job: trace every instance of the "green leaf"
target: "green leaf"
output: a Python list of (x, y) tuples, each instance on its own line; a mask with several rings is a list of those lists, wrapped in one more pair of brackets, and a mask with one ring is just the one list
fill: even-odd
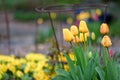
[(85, 71), (84, 76), (85, 80), (91, 80), (95, 72), (95, 67), (96, 65), (93, 59), (89, 60), (89, 61), (86, 68), (85, 67)]
[(108, 53), (104, 50), (106, 49), (102, 47), (102, 55), (104, 66), (106, 66), (108, 62)]
[(77, 75), (79, 79), (80, 80), (84, 80), (84, 75), (83, 74), (80, 66), (76, 66), (76, 69)]
[(32, 80), (32, 76), (31, 78), (28, 74), (26, 74), (21, 77), (19, 78), (22, 80)]
[(69, 80), (72, 80), (70, 75), (69, 72), (67, 72), (61, 69), (57, 69), (56, 72), (58, 76), (62, 76)]
[(70, 80), (68, 79), (63, 76), (58, 76), (58, 75), (54, 78), (50, 80)]
[(95, 69), (99, 76), (101, 80), (105, 80), (105, 74), (103, 70), (99, 67), (96, 67)]
[(73, 80), (77, 80), (76, 74), (75, 71), (75, 67), (73, 62), (66, 53), (64, 53), (68, 63), (70, 70), (70, 72), (72, 76)]
[(107, 75), (106, 75), (108, 79), (109, 80), (118, 80), (118, 76), (117, 78), (118, 75), (117, 70), (118, 72), (117, 66), (119, 65), (115, 63), (117, 62), (111, 61), (109, 61), (106, 67), (106, 71)]
[(85, 53), (83, 51), (82, 47), (80, 46), (75, 47), (77, 46), (73, 46), (73, 50), (77, 61), (76, 60), (77, 64), (81, 67), (82, 72), (84, 72), (86, 65), (86, 59), (85, 61), (86, 57), (85, 59)]

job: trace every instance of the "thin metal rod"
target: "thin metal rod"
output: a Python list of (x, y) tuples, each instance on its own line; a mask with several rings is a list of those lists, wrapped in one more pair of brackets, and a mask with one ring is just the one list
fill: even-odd
[(39, 29), (38, 28), (37, 19), (35, 22), (36, 26), (35, 31), (35, 43), (34, 41), (35, 50), (36, 54), (38, 51), (38, 46), (37, 42)]
[(50, 20), (51, 25), (53, 32), (56, 44), (56, 45), (58, 52), (59, 54), (60, 52), (59, 45), (57, 39), (54, 27), (52, 18), (51, 17), (50, 12), (48, 12), (48, 13)]
[(105, 8), (104, 12), (105, 10), (104, 15), (104, 22), (106, 22), (106, 18), (107, 10), (107, 6), (105, 6)]
[(6, 24), (7, 35), (8, 43), (8, 52), (9, 50), (8, 54), (12, 53), (11, 52), (11, 48), (10, 37), (10, 28), (9, 23), (8, 14), (6, 6), (5, 0), (2, 0), (3, 8), (4, 15)]

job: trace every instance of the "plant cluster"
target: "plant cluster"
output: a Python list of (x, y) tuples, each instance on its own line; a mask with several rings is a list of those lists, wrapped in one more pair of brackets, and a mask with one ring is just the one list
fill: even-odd
[(117, 54), (114, 54), (109, 51), (109, 48), (112, 44), (110, 37), (108, 36), (109, 28), (107, 24), (106, 23), (102, 23), (100, 27), (100, 32), (103, 36), (102, 40), (101, 41), (101, 47), (99, 51), (98, 49), (93, 47), (90, 42), (89, 37), (88, 37), (90, 32), (89, 31), (87, 27), (87, 25), (85, 21), (81, 20), (79, 25), (79, 29), (78, 31), (78, 27), (74, 25), (70, 27), (70, 30), (66, 28), (63, 29), (63, 37), (65, 41), (70, 43), (72, 47), (72, 50), (74, 54), (74, 60), (69, 57), (66, 51), (64, 51), (64, 56), (66, 57), (69, 69), (69, 70), (60, 69), (56, 69), (56, 71), (57, 75), (51, 80), (120, 80), (120, 76), (119, 78), (120, 72), (120, 65), (118, 61), (118, 57)]
[(45, 72), (44, 69), (44, 67), (48, 67), (49, 69), (52, 67), (48, 66), (49, 65), (45, 62), (49, 60), (44, 54), (40, 54), (30, 53), (28, 54), (23, 58), (21, 57), (22, 58), (17, 58), (13, 55), (10, 56), (0, 55), (0, 80), (49, 80), (49, 74), (50, 76), (49, 72)]

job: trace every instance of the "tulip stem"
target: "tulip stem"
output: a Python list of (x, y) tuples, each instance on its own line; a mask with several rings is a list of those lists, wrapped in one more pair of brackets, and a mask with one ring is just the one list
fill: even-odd
[(109, 48), (107, 46), (106, 50), (107, 48), (107, 54), (108, 52), (107, 56), (108, 54), (108, 60), (112, 60), (111, 59), (109, 52)]
[(109, 48), (107, 48), (107, 51), (109, 55)]
[(85, 33), (83, 33), (83, 35), (84, 41), (83, 39), (84, 43), (84, 48), (86, 52), (86, 46), (85, 37)]

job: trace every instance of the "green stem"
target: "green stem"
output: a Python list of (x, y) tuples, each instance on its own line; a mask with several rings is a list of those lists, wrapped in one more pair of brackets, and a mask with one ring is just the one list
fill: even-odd
[[(75, 66), (77, 64), (77, 60), (76, 56), (74, 56), (75, 60)], [(72, 42), (70, 42), (71, 46), (72, 47), (73, 47)]]
[(107, 46), (107, 52), (109, 56), (109, 48)]
[(109, 48), (107, 46), (107, 53), (109, 62), (111, 59), (111, 57), (109, 53)]
[(87, 56), (86, 58), (87, 54), (87, 48), (85, 38), (85, 36), (86, 38), (85, 33), (83, 33), (84, 41), (84, 49), (85, 55), (84, 53), (85, 61), (85, 65), (87, 65)]
[(84, 41), (84, 50), (86, 51), (87, 48), (85, 38), (86, 40), (85, 35), (85, 33), (83, 33)]

